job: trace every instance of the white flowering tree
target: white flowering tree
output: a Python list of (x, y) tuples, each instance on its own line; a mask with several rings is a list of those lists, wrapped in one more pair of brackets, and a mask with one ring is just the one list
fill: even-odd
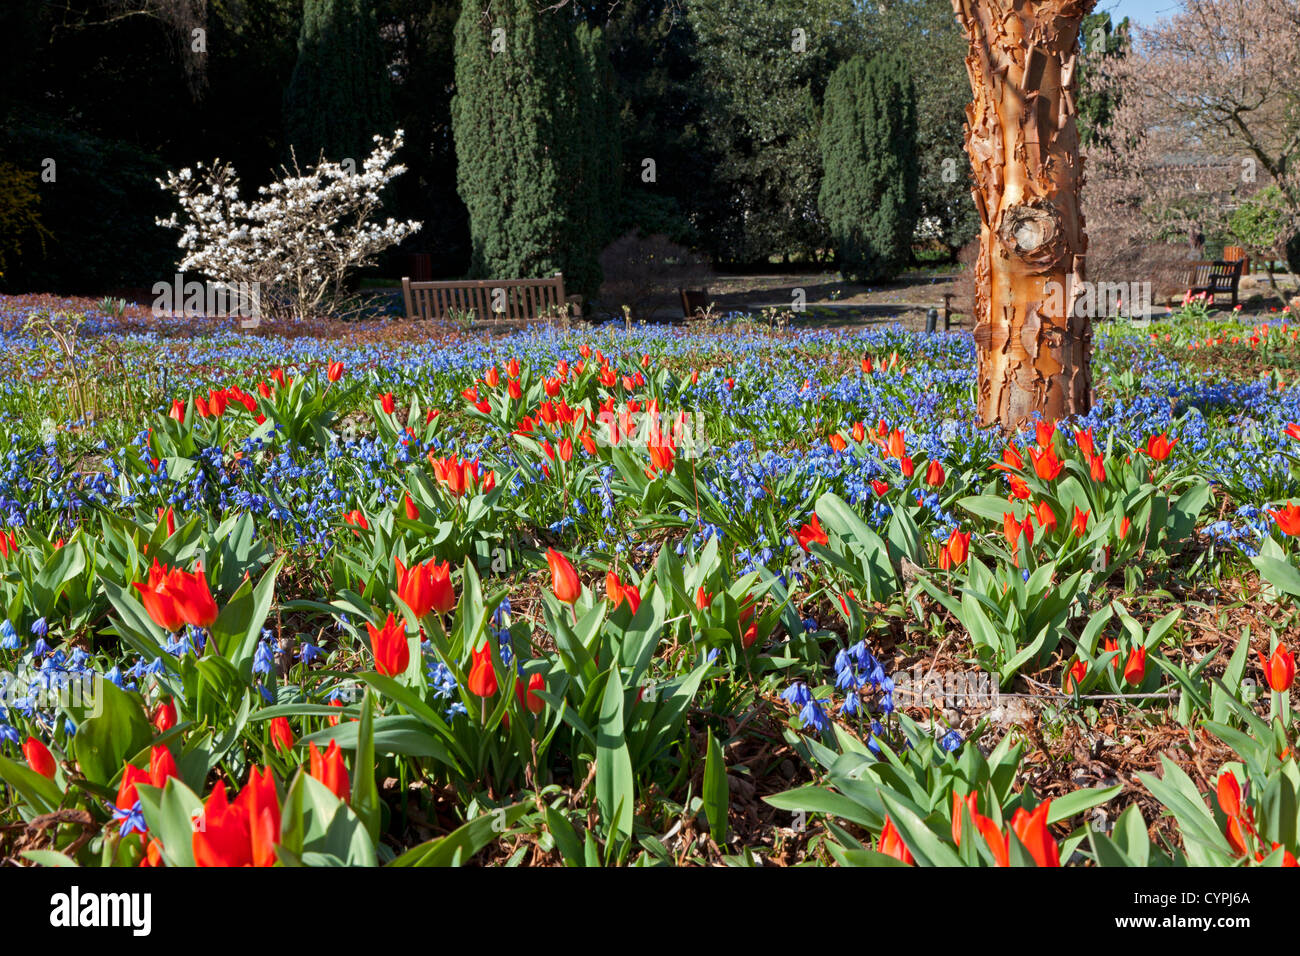
[(301, 318), (337, 313), (344, 299), (344, 283), (349, 270), (374, 264), (376, 255), (421, 228), (421, 222), (387, 219), (382, 224), (369, 221), (381, 204), (380, 191), (407, 168), (392, 161), (404, 138), (399, 129), (390, 140), (375, 136), (376, 147), (357, 172), (353, 165), (323, 160), (302, 172), (294, 160), (292, 169), (282, 166), (282, 178), (258, 190), (259, 198), (252, 203), (241, 199), (239, 177), (231, 164), (218, 161), (170, 173), (158, 185), (177, 196), (181, 209), (157, 224), (182, 231), (177, 246), (185, 252), (178, 268), (183, 272), (194, 271), (222, 283), (259, 289), (262, 314), (270, 318)]

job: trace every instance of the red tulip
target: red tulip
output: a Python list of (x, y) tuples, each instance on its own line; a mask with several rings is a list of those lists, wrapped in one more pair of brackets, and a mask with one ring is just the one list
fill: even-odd
[(830, 543), (828, 537), (820, 524), (818, 516), (814, 512), (811, 522), (804, 525), (796, 532), (796, 538), (801, 548), (805, 551), (809, 551), (811, 544), (815, 543), (826, 546)]
[(1075, 430), (1076, 444), (1086, 460), (1094, 456), (1094, 442), (1091, 428), (1084, 430)]
[(581, 594), (582, 586), (574, 567), (564, 555), (553, 549), (548, 548), (547, 555), (547, 561), (552, 577), (552, 589), (557, 599), (562, 603), (573, 605)]
[(1265, 673), (1267, 682), (1272, 690), (1279, 693), (1286, 692), (1290, 687), (1294, 679), (1296, 670), (1294, 655), (1286, 649), (1283, 645), (1279, 644), (1274, 650), (1270, 658), (1265, 658), (1263, 651), (1259, 652), (1261, 665)]
[(895, 429), (889, 436), (886, 447), (886, 457), (901, 458), (906, 454), (905, 432), (901, 429)]
[(139, 590), (142, 602), (151, 620), (165, 631), (172, 633), (179, 631), (185, 622), (177, 603), (170, 576), (178, 573), (160, 565), (155, 557), (146, 583), (133, 582), (133, 586)]
[(910, 865), (914, 863), (913, 857), (890, 818), (887, 815), (881, 831), (877, 850), (882, 854), (892, 857)]
[(1050, 800), (1046, 800), (1029, 813), (1022, 808), (1017, 809), (1011, 823), (1012, 830), (1024, 845), (1039, 867), (1060, 867), (1059, 850), (1047, 827), (1047, 817), (1050, 811)]
[(44, 777), (51, 779), (55, 776), (57, 765), (52, 753), (43, 743), (32, 736), (28, 736), (22, 747), (23, 754), (31, 770)]
[(696, 588), (695, 602), (697, 609), (702, 610), (709, 608), (712, 602), (712, 595), (706, 592), (702, 585)]
[(515, 691), (521, 707), (526, 709), (535, 715), (540, 713), (545, 706), (545, 701), (533, 691), (545, 689), (545, 679), (540, 672), (534, 672), (529, 679), (526, 689), (522, 679), (516, 679)]
[(344, 370), (344, 364), (340, 361), (334, 361), (329, 363), (327, 371), (327, 380), (332, 383), (336, 382), (342, 377)]
[(828, 440), (831, 447), (835, 452), (843, 451), (847, 448), (847, 444), (843, 437), (838, 432), (831, 435)]
[(1285, 432), (1291, 439), (1300, 440), (1300, 423), (1290, 423), (1285, 427)]
[(1241, 787), (1235, 775), (1230, 771), (1225, 770), (1219, 776), (1216, 789), (1217, 800), (1224, 813), (1230, 818), (1238, 818), (1241, 814)]
[(900, 459), (900, 468), (903, 475), (910, 480), (914, 473), (914, 464), (913, 459), (909, 456), (904, 455)]
[(1146, 653), (1146, 647), (1136, 647), (1131, 650), (1123, 672), (1125, 680), (1131, 685), (1136, 687), (1141, 684), (1145, 675)]
[(278, 751), (285, 752), (291, 750), (295, 742), (295, 737), (289, 723), (284, 716), (274, 717), (270, 723), (269, 733), (272, 744)]
[(420, 519), (420, 512), (410, 495), (407, 492), (404, 496), (404, 507), (406, 516), (408, 520), (415, 521)]
[(1091, 513), (1091, 508), (1087, 511), (1080, 511), (1076, 506), (1074, 509), (1074, 515), (1072, 523), (1073, 531), (1076, 537), (1082, 537), (1086, 533), (1088, 521)]
[(133, 807), (137, 800), (136, 786), (140, 783), (150, 784), (151, 780), (149, 772), (141, 768), (128, 763), (124, 765), (123, 772), (115, 800), (114, 806), (121, 810), (130, 811)]
[(173, 402), (168, 416), (179, 423), (184, 423), (186, 407), (179, 399), (173, 400)]
[(150, 769), (148, 775), (148, 783), (159, 788), (163, 787), (169, 778), (179, 778), (179, 771), (175, 760), (170, 750), (165, 746), (156, 745), (151, 748), (150, 761)]
[(391, 610), (382, 629), (376, 629), (370, 622), (366, 624), (375, 661), (376, 670), (383, 676), (396, 677), (406, 671), (410, 658), (409, 647), (405, 633), (405, 621), (398, 623)]
[(970, 533), (962, 533), (960, 529), (954, 528), (946, 544), (945, 549), (953, 566), (961, 565), (967, 558), (969, 553)]
[(413, 564), (408, 570), (396, 556), (395, 563), (398, 577), (397, 590), (399, 596), (418, 618), (422, 618), (432, 611), (447, 613), (455, 606), (456, 598), (450, 579), (449, 562), (439, 563), (435, 560)]
[(972, 792), (963, 798), (954, 790), (952, 794), (952, 834), (953, 842), (960, 848), (961, 842), (962, 821), (963, 815), (962, 808), (964, 804), (973, 822), (978, 817), (977, 806), (977, 793)]
[(1120, 540), (1124, 540), (1131, 526), (1130, 519), (1125, 515), (1120, 522), (1119, 531), (1119, 536)]
[(380, 396), (382, 410), (386, 413), (392, 415), (395, 410), (395, 398), (392, 392), (388, 392)]
[(637, 612), (642, 599), (638, 589), (630, 584), (623, 584), (616, 573), (612, 570), (606, 574), (606, 586), (608, 599), (615, 609), (626, 600), (630, 611), (634, 616)]
[(1094, 455), (1090, 460), (1090, 476), (1093, 481), (1100, 483), (1104, 483), (1107, 477), (1104, 465), (1104, 461), (1101, 455)]
[(1145, 451), (1154, 461), (1165, 461), (1178, 441), (1177, 439), (1170, 440), (1167, 433), (1149, 436)]
[(942, 465), (937, 460), (931, 459), (928, 464), (925, 480), (927, 484), (936, 487), (943, 485), (946, 476)]
[(1041, 420), (1035, 424), (1035, 435), (1038, 446), (1042, 449), (1047, 449), (1052, 446), (1054, 437), (1056, 432), (1056, 426), (1054, 422)]
[(852, 432), (853, 440), (857, 443), (862, 443), (865, 439), (865, 429), (862, 422), (858, 422), (853, 425)]
[(1053, 510), (1048, 502), (1044, 500), (1040, 500), (1034, 507), (1034, 514), (1038, 521), (1041, 529), (1044, 534), (1049, 534), (1055, 531), (1058, 525), (1057, 518)]
[(252, 768), (247, 785), (232, 804), (227, 801), (224, 781), (218, 781), (204, 806), (200, 824), (195, 824), (192, 847), (196, 865), (202, 867), (272, 866), (275, 862), (275, 844), (280, 840), (280, 815), (278, 797), (269, 770), (259, 774), (258, 768)]
[(218, 609), (209, 589), (204, 569), (200, 563), (194, 573), (176, 570), (167, 587), (173, 594), (177, 610), (184, 621), (195, 628), (209, 628), (218, 618)]
[(877, 479), (873, 479), (871, 482), (872, 487), (877, 496), (883, 497), (889, 490), (889, 486), (888, 484)]
[(1076, 686), (1078, 686), (1087, 675), (1088, 671), (1088, 666), (1086, 662), (1082, 660), (1075, 660), (1067, 670), (1063, 683), (1064, 693), (1071, 693)]
[(341, 750), (336, 740), (332, 740), (323, 755), (313, 741), (310, 745), (309, 762), (309, 775), (322, 783), (342, 801), (348, 802), (350, 795), (350, 781)]
[(1300, 535), (1300, 506), (1290, 502), (1283, 510), (1269, 510), (1279, 527), (1286, 535), (1293, 536)]
[(177, 724), (178, 716), (174, 701), (168, 700), (159, 702), (154, 711), (151, 718), (152, 723), (160, 734), (165, 733)]
[(1063, 467), (1063, 463), (1057, 457), (1054, 446), (1050, 446), (1041, 452), (1035, 449), (1030, 449), (1029, 453), (1036, 473), (1041, 480), (1052, 481), (1059, 475)]
[(158, 508), (156, 512), (158, 524), (166, 524), (168, 538), (175, 533), (175, 521), (173, 508), (169, 507), (166, 509)]
[(489, 642), (485, 641), (479, 649), (472, 651), (472, 662), (467, 683), (468, 690), (477, 697), (486, 698), (495, 695), (498, 689), (498, 681), (493, 664), (491, 650)]

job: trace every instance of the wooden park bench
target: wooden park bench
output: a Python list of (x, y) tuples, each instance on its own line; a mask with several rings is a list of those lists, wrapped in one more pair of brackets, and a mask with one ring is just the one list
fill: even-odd
[(1201, 294), (1215, 296), (1230, 294), (1232, 308), (1236, 307), (1238, 299), (1238, 288), (1244, 269), (1244, 260), (1230, 261), (1219, 260), (1215, 261), (1206, 260), (1189, 263), (1187, 275), (1187, 287), (1188, 295), (1194, 297)]
[(577, 295), (566, 295), (562, 273), (548, 278), (441, 281), (413, 281), (408, 277), (403, 277), (402, 284), (407, 318), (443, 320), (472, 314), (479, 320), (531, 321), (554, 315), (576, 315), (581, 313), (582, 299)]

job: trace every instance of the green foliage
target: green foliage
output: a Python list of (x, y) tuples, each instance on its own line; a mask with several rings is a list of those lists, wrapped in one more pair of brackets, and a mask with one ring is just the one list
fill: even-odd
[(29, 251), (34, 243), (43, 254), (49, 233), (42, 224), (39, 212), (40, 197), (37, 188), (38, 177), (33, 171), (21, 169), (7, 162), (0, 162), (0, 278), (4, 277), (9, 259), (17, 260), (22, 254), (26, 239)]
[(468, 210), (472, 248), (471, 272), (476, 276), (495, 278), (540, 277), (563, 271), (567, 288), (591, 296), (600, 286), (599, 251), (611, 236), (617, 191), (614, 109), (607, 55), (602, 34), (584, 27), (576, 29), (563, 15), (539, 12), (532, 0), (501, 0), (484, 7), (476, 0), (467, 0), (456, 28), (456, 94), (452, 103), (452, 125), (456, 144), (458, 190)]
[(391, 129), (391, 100), (374, 7), (371, 0), (305, 0), (298, 44), (298, 57), (285, 98), (285, 137), (302, 163), (314, 163), (320, 154), (337, 162), (351, 157), (359, 165), (372, 149), (373, 135)]
[(819, 206), (830, 227), (842, 273), (850, 280), (869, 281), (893, 276), (909, 261), (917, 208), (916, 95), (904, 62), (896, 54), (884, 53), (867, 62), (858, 56), (839, 67), (832, 76), (826, 92), (821, 139), (821, 152), (825, 173), (818, 198)]
[[(96, 292), (122, 285), (148, 285), (172, 274), (176, 250), (166, 233), (154, 226), (153, 218), (166, 212), (166, 198), (155, 182), (166, 171), (154, 157), (127, 144), (52, 126), (14, 125), (0, 134), (0, 158), (34, 174), (52, 168), (53, 181), (34, 184), (40, 199), (40, 221), (48, 232), (44, 257), (30, 240), (22, 259), (10, 262), (0, 287), (8, 291)], [(46, 158), (53, 160), (53, 167), (43, 164)]]
[(825, 79), (851, 46), (858, 18), (851, 5), (841, 0), (775, 0), (699, 0), (688, 6), (688, 20), (697, 39), (698, 82), (705, 124), (715, 156), (712, 170), (722, 203), (705, 221), (698, 222), (707, 249), (720, 261), (747, 263), (766, 261), (769, 257), (799, 254), (812, 258), (827, 246), (828, 234), (817, 200), (821, 176), (821, 156), (817, 147), (818, 107)]
[(1103, 59), (1121, 56), (1132, 46), (1127, 16), (1117, 25), (1112, 24), (1110, 12), (1094, 12), (1084, 16), (1080, 30), (1082, 54), (1079, 58), (1076, 76), (1079, 88), (1078, 101), (1078, 128), (1082, 145), (1105, 144), (1119, 97), (1114, 91), (1103, 87), (1095, 76)]
[[(970, 192), (969, 160), (962, 147), (966, 105), (970, 102), (971, 92), (966, 72), (958, 66), (967, 54), (967, 38), (955, 21), (949, 0), (903, 0), (884, 7), (869, 20), (870, 51), (889, 50), (899, 54), (906, 65), (916, 92), (916, 154), (919, 164), (918, 195), (918, 239), (938, 239), (951, 256), (978, 236), (979, 221)], [(953, 65), (951, 69), (935, 69), (938, 63)]]

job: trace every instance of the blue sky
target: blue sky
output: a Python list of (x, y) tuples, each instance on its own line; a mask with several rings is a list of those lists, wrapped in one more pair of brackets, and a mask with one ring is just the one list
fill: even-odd
[(1160, 18), (1169, 16), (1179, 8), (1178, 0), (1098, 0), (1097, 11), (1110, 11), (1113, 22), (1118, 22), (1126, 16), (1133, 22), (1143, 25), (1150, 25)]

